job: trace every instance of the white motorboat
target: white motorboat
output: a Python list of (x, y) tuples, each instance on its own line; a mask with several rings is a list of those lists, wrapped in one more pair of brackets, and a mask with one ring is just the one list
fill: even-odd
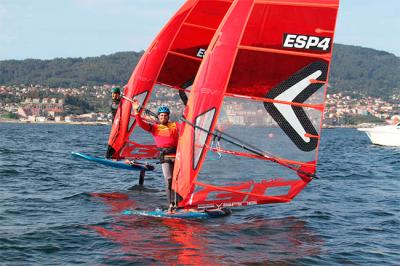
[(399, 123), (395, 125), (393, 125), (379, 126), (371, 128), (358, 128), (359, 131), (362, 131), (366, 133), (370, 139), (373, 144), (387, 146), (400, 146), (400, 123)]

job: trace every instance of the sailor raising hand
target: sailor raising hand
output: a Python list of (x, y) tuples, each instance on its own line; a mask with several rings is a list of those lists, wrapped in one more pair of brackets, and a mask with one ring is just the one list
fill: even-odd
[(167, 106), (160, 106), (157, 114), (159, 122), (154, 124), (150, 124), (144, 121), (139, 114), (139, 104), (135, 99), (132, 103), (132, 107), (134, 111), (135, 118), (139, 126), (153, 135), (157, 147), (160, 151), (161, 156), (160, 157), (162, 169), (166, 184), (166, 189), (169, 207), (171, 213), (179, 200), (179, 196), (172, 189), (172, 178), (174, 166), (174, 162), (181, 124), (176, 122), (169, 122), (170, 111)]

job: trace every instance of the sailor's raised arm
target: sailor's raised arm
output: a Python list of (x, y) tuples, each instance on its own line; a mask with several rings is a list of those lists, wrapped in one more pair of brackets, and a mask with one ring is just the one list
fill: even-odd
[(149, 132), (151, 132), (152, 128), (152, 125), (143, 121), (142, 117), (140, 115), (138, 110), (139, 108), (139, 104), (137, 100), (133, 100), (132, 103), (133, 113), (135, 117), (137, 123), (140, 127)]

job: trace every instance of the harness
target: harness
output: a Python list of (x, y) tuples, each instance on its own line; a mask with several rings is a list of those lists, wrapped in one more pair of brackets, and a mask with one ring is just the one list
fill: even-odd
[(160, 152), (160, 163), (174, 163), (175, 159), (176, 149), (175, 147), (170, 147), (172, 148), (158, 148), (158, 149)]

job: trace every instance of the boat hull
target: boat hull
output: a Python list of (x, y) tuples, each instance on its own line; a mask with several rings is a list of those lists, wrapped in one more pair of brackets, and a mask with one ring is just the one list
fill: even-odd
[(365, 132), (373, 144), (377, 145), (388, 146), (400, 146), (400, 127), (398, 126), (380, 126), (382, 127), (368, 128), (360, 128), (357, 130)]

